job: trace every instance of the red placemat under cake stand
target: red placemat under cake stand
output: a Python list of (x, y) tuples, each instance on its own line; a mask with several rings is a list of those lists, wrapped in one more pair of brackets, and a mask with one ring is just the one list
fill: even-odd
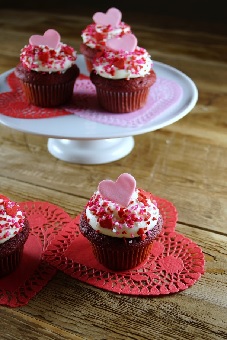
[(24, 202), (20, 204), (21, 208), (26, 212), (30, 226), (30, 235), (25, 245), (22, 260), (17, 270), (5, 277), (0, 279), (0, 304), (11, 307), (16, 307), (24, 305), (28, 303), (30, 299), (34, 297), (48, 282), (58, 270), (44, 260), (44, 253), (51, 241), (65, 225), (71, 222), (71, 219), (67, 213), (63, 210), (55, 205), (44, 202)]
[(164, 295), (181, 291), (186, 289), (193, 285), (201, 276), (204, 272), (204, 256), (200, 247), (191, 240), (176, 232), (175, 227), (177, 219), (177, 213), (176, 209), (172, 203), (159, 197), (154, 197), (157, 203), (164, 220), (164, 228), (162, 233), (154, 242), (149, 258), (143, 264), (132, 270), (121, 272), (114, 272), (107, 269), (97, 262), (93, 255), (91, 246), (85, 237), (83, 237), (79, 231), (79, 222), (80, 216), (78, 216), (69, 224), (64, 227), (56, 236), (48, 246), (45, 252), (45, 259), (52, 265), (74, 278), (99, 288), (121, 294), (127, 294), (140, 296), (151, 296)]

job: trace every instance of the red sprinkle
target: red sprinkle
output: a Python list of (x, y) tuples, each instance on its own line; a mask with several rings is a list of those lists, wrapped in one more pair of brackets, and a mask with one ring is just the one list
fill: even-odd
[(100, 225), (102, 228), (111, 229), (112, 231), (113, 224), (111, 216), (106, 216), (105, 219), (103, 219), (99, 220)]

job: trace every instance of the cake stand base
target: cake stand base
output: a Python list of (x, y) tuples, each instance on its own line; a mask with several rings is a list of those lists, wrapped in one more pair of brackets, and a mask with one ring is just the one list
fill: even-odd
[(47, 146), (48, 146), (48, 151), (55, 157), (61, 160), (68, 162), (80, 164), (102, 164), (112, 162), (122, 158), (129, 154), (132, 150), (134, 146), (134, 138), (131, 136), (127, 137), (107, 139), (91, 140), (77, 140), (63, 139), (49, 138)]

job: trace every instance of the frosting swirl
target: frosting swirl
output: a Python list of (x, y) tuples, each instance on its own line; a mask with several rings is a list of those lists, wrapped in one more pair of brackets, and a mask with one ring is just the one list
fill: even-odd
[(71, 46), (61, 43), (60, 42), (56, 48), (52, 48), (46, 45), (34, 45), (30, 44), (26, 45), (22, 50), (21, 48), (20, 60), (23, 66), (30, 70), (40, 72), (49, 72), (47, 73), (55, 72), (59, 72), (63, 73), (75, 63), (77, 58), (77, 54), (75, 50)]
[(125, 207), (116, 202), (103, 198), (98, 189), (94, 194), (93, 194), (85, 209), (87, 221), (93, 229), (105, 235), (121, 238), (130, 238), (139, 237), (144, 238), (146, 233), (153, 229), (157, 223), (160, 216), (158, 208), (155, 201), (153, 200), (140, 189), (136, 189), (132, 195), (129, 204)]
[(121, 50), (117, 51), (106, 50), (100, 55), (95, 58), (93, 65), (93, 67), (96, 73), (105, 78), (116, 79), (126, 79), (142, 77), (150, 73), (153, 63), (149, 54), (145, 49), (137, 46), (133, 52), (125, 51)]
[(12, 201), (5, 198), (0, 198), (0, 244), (4, 243), (8, 240), (12, 238), (22, 230), (24, 226), (25, 218), (25, 217), (19, 205), (16, 203)]
[(102, 25), (93, 23), (87, 26), (82, 32), (81, 36), (84, 44), (91, 48), (101, 49), (102, 50), (106, 45), (106, 41), (113, 38), (122, 37), (123, 35), (131, 32), (131, 27), (123, 22), (120, 22), (118, 26), (116, 27), (111, 26), (113, 25)]

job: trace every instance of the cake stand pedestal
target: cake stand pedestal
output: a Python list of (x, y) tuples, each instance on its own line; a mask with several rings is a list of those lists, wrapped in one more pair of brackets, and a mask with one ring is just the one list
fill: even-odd
[[(1, 107), (4, 103), (0, 104), (0, 123), (11, 128), (24, 132), (48, 137), (47, 147), (50, 154), (63, 161), (81, 164), (98, 164), (109, 163), (121, 159), (130, 153), (134, 146), (134, 140), (133, 136), (151, 132), (172, 124), (182, 118), (194, 108), (198, 98), (198, 91), (193, 81), (186, 75), (180, 71), (172, 67), (159, 62), (154, 61), (154, 68), (158, 77), (171, 80), (177, 83), (182, 88), (182, 95), (176, 103), (166, 109), (146, 124), (138, 127), (125, 127), (99, 123), (94, 121), (79, 117), (73, 114), (64, 116), (49, 118), (31, 119), (15, 118), (8, 115), (1, 114)], [(0, 75), (0, 93), (11, 91), (7, 82), (7, 77), (12, 71), (12, 69)], [(77, 63), (80, 69), (81, 74), (88, 75), (84, 58), (82, 55), (78, 55)], [(8, 109), (11, 110), (11, 105)]]
[(130, 137), (117, 138), (94, 140), (75, 140), (63, 139), (49, 138), (47, 146), (48, 146), (48, 151), (55, 157), (63, 161), (81, 164), (102, 164), (112, 162), (122, 158), (129, 154), (132, 150), (134, 146), (134, 139), (131, 135)]

